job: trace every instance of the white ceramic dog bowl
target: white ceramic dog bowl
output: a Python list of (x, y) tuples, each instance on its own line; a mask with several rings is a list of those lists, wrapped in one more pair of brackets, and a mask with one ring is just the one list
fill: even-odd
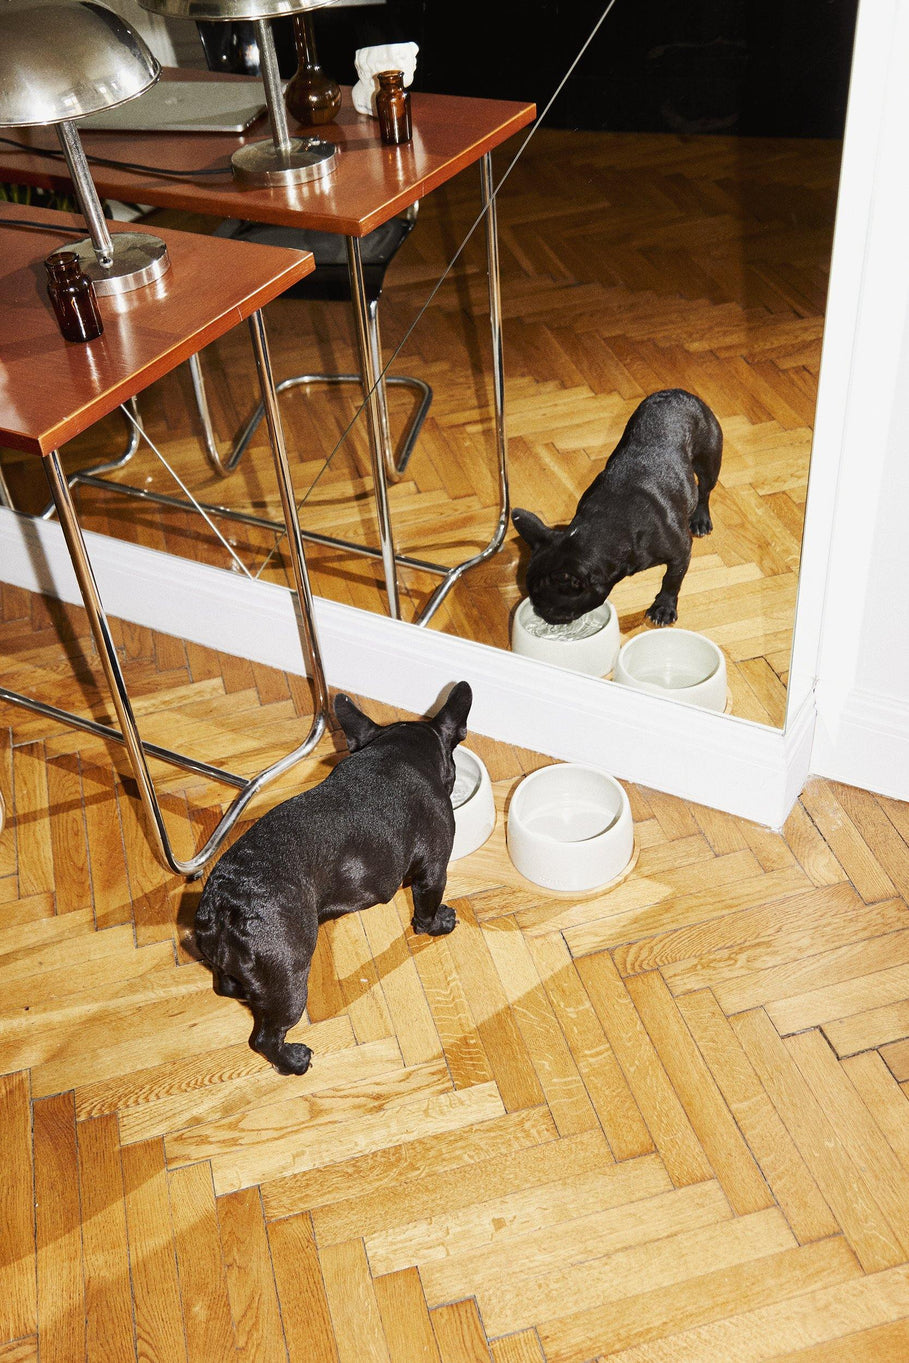
[(620, 650), (615, 668), (614, 680), (620, 684), (703, 708), (723, 712), (727, 699), (726, 659), (719, 647), (704, 635), (676, 628), (667, 628), (642, 633), (629, 640)]
[(613, 670), (621, 641), (617, 616), (608, 601), (567, 625), (549, 625), (534, 611), (530, 598), (524, 598), (516, 608), (512, 622), (511, 648), (513, 652), (576, 671), (602, 677)]
[(455, 836), (450, 860), (457, 860), (476, 850), (486, 842), (495, 828), (496, 813), (491, 782), (487, 769), (477, 755), (462, 747), (457, 747), (454, 751), (456, 778), (452, 796), (455, 819)]
[(634, 831), (629, 801), (621, 785), (606, 773), (585, 765), (565, 763), (544, 767), (528, 775), (516, 789), (510, 803), (507, 820), (507, 847), (514, 866), (524, 877), (538, 885), (560, 892), (588, 892), (604, 886), (617, 878), (629, 864), (634, 850)]

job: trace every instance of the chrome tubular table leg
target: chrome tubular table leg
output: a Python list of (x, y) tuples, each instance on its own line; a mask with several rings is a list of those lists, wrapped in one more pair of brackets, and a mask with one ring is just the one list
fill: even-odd
[[(70, 488), (101, 474), (117, 470), (125, 466), (132, 458), (138, 448), (140, 437), (136, 424), (139, 420), (138, 400), (134, 397), (120, 405), (119, 411), (125, 416), (128, 433), (128, 441), (125, 450), (118, 456), (105, 462), (82, 469), (68, 476), (67, 481)], [(39, 519), (48, 520), (55, 514), (56, 508), (53, 499), (39, 514)]]
[(307, 570), (290, 471), (262, 313), (258, 311), (249, 319), (260, 385), (278, 481), (304, 639), (306, 655), (310, 661), (315, 695), (315, 714), (328, 714), (329, 700), (315, 623), (313, 599)]
[(381, 358), (372, 354), (369, 318), (369, 307), (365, 289), (360, 244), (356, 237), (347, 237), (348, 268), (356, 328), (359, 359), (364, 391), (379, 535), (390, 616), (401, 619), (393, 534), (389, 510), (386, 471), (386, 452), (383, 440), (383, 426), (378, 391), (371, 377), (381, 371)]
[(504, 375), (500, 278), (496, 204), (493, 188), (491, 154), (487, 152), (481, 161), (481, 187), (484, 212), (493, 368), (495, 431), (499, 488), (499, 515), (492, 538), (481, 552), (452, 569), (432, 595), (415, 623), (422, 626), (428, 623), (449, 592), (469, 569), (487, 560), (502, 547), (508, 523), (510, 507), (504, 393)]
[[(325, 730), (329, 704), (314, 616), (312, 596), (297, 521), (285, 447), (261, 314), (251, 319), (258, 373), (282, 500), (300, 611), (303, 641), (313, 680), (315, 700), (314, 718), (304, 743), (249, 780), (175, 752), (142, 742), (67, 481), (55, 450), (43, 460), (55, 505), (121, 730), (63, 711), (0, 687), (1, 699), (125, 744), (157, 857), (167, 869), (184, 876), (196, 876), (219, 849), (247, 804), (264, 786), (310, 753)], [(239, 792), (206, 842), (190, 859), (180, 860), (174, 853), (148, 766), (148, 755), (240, 788)]]

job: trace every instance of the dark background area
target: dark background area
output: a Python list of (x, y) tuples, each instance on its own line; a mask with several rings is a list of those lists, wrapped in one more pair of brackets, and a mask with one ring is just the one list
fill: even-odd
[[(842, 137), (857, 0), (618, 0), (545, 120), (552, 127), (629, 131), (720, 132), (756, 136)], [(387, 41), (415, 40), (421, 47), (413, 90), (535, 101), (542, 110), (604, 10), (606, 0), (531, 0), (520, 6), (465, 0), (455, 8), (432, 0), (390, 0), (386, 4), (319, 10), (312, 15), (321, 66), (344, 85), (354, 83), (353, 52), (359, 47)], [(275, 23), (282, 71), (288, 76), (296, 69), (289, 20)]]

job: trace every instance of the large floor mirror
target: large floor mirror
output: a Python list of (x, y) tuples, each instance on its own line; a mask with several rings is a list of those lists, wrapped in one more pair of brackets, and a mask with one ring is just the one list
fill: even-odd
[[(506, 408), (512, 504), (531, 509), (549, 524), (566, 523), (643, 397), (659, 389), (683, 387), (708, 402), (724, 430), (724, 463), (712, 501), (713, 533), (697, 541), (679, 600), (678, 626), (708, 635), (727, 655), (731, 712), (766, 725), (783, 725), (842, 139), (854, 7), (817, 5), (799, 21), (765, 13), (760, 35), (741, 4), (698, 6), (683, 19), (666, 3), (644, 17), (624, 14), (618, 1), (529, 140), (515, 139), (495, 154), (505, 352)], [(397, 351), (388, 372), (418, 375), (433, 387), (433, 401), (405, 473), (389, 493), (398, 549), (415, 557), (456, 564), (486, 544), (495, 521), (497, 496), (483, 236), (474, 228), (480, 201), (475, 168), (422, 200), (416, 226), (388, 272), (380, 313), (385, 354)], [(287, 392), (282, 408), (306, 529), (376, 543), (365, 421), (352, 390), (314, 384)], [(83, 487), (77, 492), (84, 527), (273, 582), (287, 583), (289, 566), (275, 533), (225, 521), (223, 544), (196, 515)], [(142, 424), (173, 468), (200, 500), (278, 514), (262, 430), (231, 479), (217, 478), (201, 455), (189, 374), (184, 370), (142, 395)], [(587, 40), (604, 8), (582, 7), (554, 29), (524, 33), (503, 89), (496, 89), (493, 56), (446, 71), (428, 57), (427, 75), (448, 92), (535, 99), (541, 112)], [(527, 549), (510, 526), (502, 550), (461, 581), (426, 627), (507, 650), (511, 616), (522, 595)], [(308, 370), (346, 372), (356, 366), (349, 308), (287, 299), (269, 306), (267, 317), (276, 378)], [(204, 353), (212, 416), (224, 446), (246, 417), (254, 387), (253, 363), (243, 327)], [(387, 610), (380, 563), (314, 545), (309, 554), (315, 593), (367, 611)], [(625, 638), (642, 631), (663, 570), (655, 568), (620, 582), (610, 597)], [(125, 440), (124, 425), (115, 416), (63, 452), (72, 469), (118, 453)], [(46, 497), (39, 473), (6, 451), (2, 468), (17, 508), (37, 513)], [(170, 473), (142, 446), (121, 476), (146, 488), (175, 492)], [(400, 575), (403, 617), (416, 619), (438, 579), (407, 568)], [(413, 396), (392, 388), (389, 407), (395, 431), (407, 423)], [(166, 225), (211, 231), (211, 222), (161, 211), (151, 218)], [(799, 64), (799, 44), (813, 41), (816, 61)]]

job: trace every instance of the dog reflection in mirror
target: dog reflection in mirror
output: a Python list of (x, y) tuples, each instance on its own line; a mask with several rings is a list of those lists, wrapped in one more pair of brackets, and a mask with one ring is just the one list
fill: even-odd
[(631, 416), (621, 438), (602, 471), (582, 495), (571, 523), (565, 529), (549, 528), (532, 512), (515, 508), (512, 523), (532, 550), (527, 572), (527, 592), (537, 614), (549, 624), (567, 624), (602, 604), (620, 580), (656, 565), (666, 565), (660, 589), (645, 617), (656, 626), (672, 625), (677, 619), (679, 591), (690, 562), (693, 536), (704, 536), (713, 530), (708, 501), (720, 473), (723, 439), (719, 423), (709, 407), (699, 398), (679, 388), (657, 392), (645, 398)]
[(460, 681), (433, 719), (378, 725), (343, 694), (336, 697), (334, 711), (347, 740), (349, 753), (319, 785), (274, 807), (241, 836), (218, 861), (206, 883), (195, 915), (195, 941), (212, 972), (215, 992), (247, 1002), (255, 1021), (249, 1044), (283, 1074), (304, 1074), (313, 1055), (305, 1044), (285, 1042), (286, 1033), (298, 1023), (306, 1006), (310, 968), (320, 923), (391, 899), (403, 884), (412, 888), (414, 932), (443, 935), (455, 928), (455, 911), (442, 902), (455, 829), (451, 794), (455, 779), (454, 749), (464, 738), (472, 697), (470, 685)]

